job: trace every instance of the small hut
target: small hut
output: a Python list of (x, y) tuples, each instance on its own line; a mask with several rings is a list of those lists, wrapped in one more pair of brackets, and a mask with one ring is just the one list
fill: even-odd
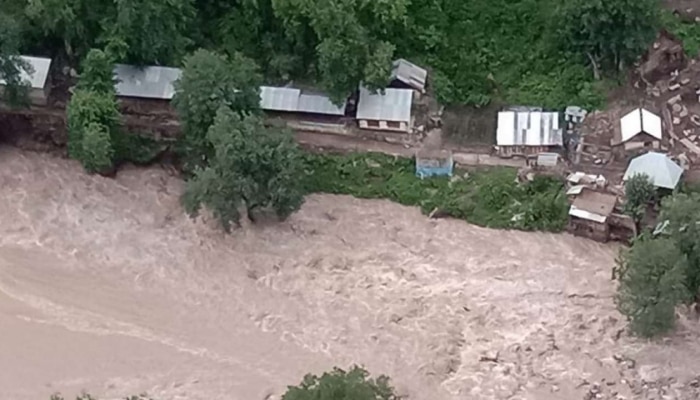
[(599, 241), (605, 242), (609, 239), (610, 229), (608, 222), (608, 218), (612, 215), (617, 201), (617, 197), (611, 194), (603, 193), (584, 188), (574, 199), (569, 211), (569, 219), (567, 230), (574, 235), (586, 237)]
[(411, 112), (413, 91), (408, 89), (399, 89), (389, 88), (384, 90), (384, 92), (373, 93), (367, 89), (361, 86), (356, 116), (360, 129), (366, 129), (401, 132), (406, 133), (410, 132), (412, 127), (412, 114)]
[(425, 93), (425, 90), (427, 78), (427, 71), (424, 69), (404, 59), (399, 59), (393, 62), (392, 68), (391, 79), (389, 86), (393, 88), (400, 88), (413, 89), (419, 94)]
[[(28, 71), (23, 65), (20, 69), (20, 79), (29, 85), (29, 99), (32, 105), (36, 105), (43, 106), (47, 105), (50, 88), (49, 74), (52, 60), (48, 58), (25, 56), (20, 56), (21, 61), (29, 67)], [(0, 79), (0, 91), (4, 89), (5, 81)]]
[(114, 73), (116, 81), (115, 88), (119, 101), (126, 112), (145, 115), (160, 114), (172, 114), (174, 110), (170, 109), (170, 103), (175, 93), (174, 83), (179, 79), (182, 73), (181, 69), (157, 66), (140, 67), (121, 64), (117, 64), (114, 69)]
[(430, 149), (424, 148), (416, 151), (416, 176), (422, 179), (435, 176), (452, 176), (453, 173), (454, 163), (451, 151), (447, 150)]
[(643, 147), (647, 147), (663, 139), (663, 131), (661, 123), (661, 117), (643, 108), (637, 108), (626, 114), (620, 120), (620, 136), (613, 139), (613, 145), (617, 145), (624, 144), (626, 149), (630, 150)]

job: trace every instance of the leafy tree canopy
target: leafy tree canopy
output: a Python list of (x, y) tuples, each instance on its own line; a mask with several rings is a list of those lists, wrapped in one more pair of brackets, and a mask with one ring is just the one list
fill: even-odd
[(178, 64), (192, 42), (188, 34), (193, 28), (192, 23), (196, 14), (193, 0), (116, 0), (116, 16), (112, 34), (122, 39), (126, 46), (126, 61), (139, 65), (152, 64), (171, 65)]
[(638, 238), (629, 251), (623, 253), (618, 263), (618, 269), (620, 284), (616, 298), (617, 305), (621, 313), (628, 317), (632, 332), (644, 337), (650, 337), (667, 332), (673, 328), (675, 320), (675, 306), (687, 298), (685, 282), (686, 282), (687, 260), (672, 238), (660, 238), (654, 239)]
[(700, 222), (700, 195), (694, 193), (690, 195), (686, 194), (677, 194), (663, 199), (661, 213), (659, 219), (662, 223), (667, 223), (664, 229), (665, 234), (675, 241), (681, 252), (688, 258), (688, 267), (686, 285), (690, 293), (696, 301), (700, 300)]
[(399, 400), (389, 382), (389, 377), (381, 376), (375, 379), (369, 377), (368, 371), (356, 366), (347, 371), (337, 368), (320, 376), (308, 374), (298, 386), (289, 387), (286, 393), (282, 396), (282, 400)]
[(21, 76), (21, 71), (24, 70), (29, 73), (33, 72), (30, 65), (24, 62), (18, 57), (20, 41), (19, 39), (20, 31), (20, 27), (12, 17), (4, 13), (0, 9), (0, 81), (4, 81), (3, 100), (12, 106), (25, 106), (29, 104), (28, 92), (29, 88), (27, 83), (22, 81)]
[(655, 37), (659, 24), (660, 14), (657, 0), (617, 0), (613, 1), (599, 0), (565, 0), (559, 9), (560, 31), (565, 45), (576, 50), (581, 54), (587, 56), (595, 69), (601, 68), (615, 72), (630, 64), (639, 56)]
[(262, 80), (255, 62), (236, 52), (231, 58), (206, 50), (198, 50), (185, 59), (182, 77), (176, 84), (176, 94), (172, 102), (179, 115), (183, 128), (181, 140), (180, 152), (185, 162), (185, 170), (191, 170), (195, 167), (204, 165), (214, 151), (207, 137), (207, 131), (214, 121), (217, 111), (223, 106), (242, 113), (259, 113), (259, 90)]
[(265, 127), (260, 117), (250, 114), (241, 115), (226, 105), (222, 105), (217, 112), (214, 123), (208, 131), (207, 138), (215, 150), (208, 166), (196, 170), (193, 178), (188, 182), (183, 200), (186, 209), (192, 216), (196, 215), (202, 206), (206, 206), (221, 223), (226, 231), (230, 231), (232, 224), (238, 224), (240, 217), (239, 210), (243, 205), (247, 210), (250, 217), (253, 210), (270, 208), (274, 210), (278, 216), (284, 218), (299, 208), (303, 201), (303, 192), (301, 181), (304, 172), (301, 154), (289, 132), (281, 132), (273, 128)]
[(114, 151), (112, 147), (110, 136), (114, 133), (118, 126), (119, 114), (114, 96), (110, 93), (100, 92), (87, 89), (76, 89), (67, 107), (68, 133), (68, 148), (69, 156), (80, 161), (89, 172), (106, 172), (114, 163)]
[(625, 182), (625, 195), (626, 197), (625, 212), (636, 220), (639, 221), (642, 217), (646, 206), (654, 197), (656, 189), (650, 177), (646, 174), (636, 174)]
[(363, 82), (369, 89), (382, 89), (388, 83), (395, 45), (385, 39), (389, 33), (405, 25), (408, 0), (380, 1), (348, 0), (325, 0), (321, 1), (303, 0), (273, 0), (273, 7), (277, 16), (283, 21), (283, 25), (292, 37), (305, 36), (314, 38), (306, 45), (313, 45), (317, 53), (318, 62), (316, 66), (320, 83), (329, 93), (334, 101), (341, 103)]

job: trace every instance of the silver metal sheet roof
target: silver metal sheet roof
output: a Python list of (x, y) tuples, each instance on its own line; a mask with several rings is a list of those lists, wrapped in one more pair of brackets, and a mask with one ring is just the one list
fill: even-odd
[(298, 108), (299, 97), (302, 92), (298, 89), (278, 87), (260, 86), (260, 93), (261, 101), (260, 105), (263, 110), (272, 111), (279, 111), (296, 112)]
[(650, 152), (633, 159), (630, 163), (622, 180), (625, 181), (637, 174), (645, 174), (649, 176), (655, 186), (664, 188), (673, 189), (677, 186), (683, 173), (683, 169), (666, 155), (661, 153), (654, 152)]
[(318, 94), (301, 94), (299, 97), (297, 110), (300, 112), (320, 114), (342, 116), (345, 114), (346, 105), (344, 103), (341, 108), (332, 103), (330, 99), (326, 96)]
[(395, 89), (391, 88), (385, 89), (385, 94), (378, 93), (373, 94), (367, 89), (361, 86), (357, 113), (357, 119), (364, 120), (387, 121), (410, 122), (413, 90), (408, 89)]
[(115, 77), (117, 80), (115, 87), (117, 96), (169, 100), (175, 95), (174, 83), (180, 78), (182, 71), (176, 68), (152, 66), (141, 68), (134, 66), (120, 64), (116, 64), (114, 70)]
[(524, 112), (504, 111), (498, 113), (497, 140), (497, 145), (502, 146), (559, 146), (563, 145), (563, 130), (560, 126), (559, 121), (559, 113), (553, 112)]
[(391, 78), (392, 80), (397, 79), (410, 86), (420, 91), (424, 91), (427, 77), (427, 71), (424, 69), (404, 59), (399, 59), (393, 62)]
[(625, 142), (641, 133), (646, 133), (661, 141), (662, 137), (662, 125), (660, 117), (642, 108), (639, 108), (634, 110), (622, 117), (620, 122), (621, 126), (621, 141)]
[[(31, 74), (23, 68), (20, 68), (20, 77), (22, 81), (29, 83), (30, 87), (34, 89), (42, 89), (45, 87), (49, 73), (50, 67), (52, 60), (48, 58), (44, 58), (27, 56), (19, 56), (22, 60), (31, 66), (32, 70)], [(0, 78), (0, 85), (4, 85), (6, 82)]]

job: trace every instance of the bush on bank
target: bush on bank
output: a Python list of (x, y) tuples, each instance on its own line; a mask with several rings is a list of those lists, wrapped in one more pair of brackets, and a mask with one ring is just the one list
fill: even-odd
[(406, 205), (420, 207), (423, 213), (427, 214), (434, 211), (442, 215), (460, 219), (485, 227), (508, 229), (559, 231), (563, 230), (567, 221), (568, 204), (564, 195), (562, 182), (551, 178), (539, 177), (528, 184), (516, 183), (516, 170), (507, 168), (484, 169), (470, 172), (457, 170), (453, 178), (435, 178), (422, 180), (416, 177), (414, 161), (380, 154), (322, 155), (309, 153), (306, 157), (307, 170), (305, 186), (308, 193), (315, 192), (350, 195), (360, 198), (387, 199)]

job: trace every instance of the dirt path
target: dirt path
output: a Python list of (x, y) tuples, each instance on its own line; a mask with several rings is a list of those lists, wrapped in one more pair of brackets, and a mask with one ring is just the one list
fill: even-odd
[(203, 222), (194, 222), (184, 216), (178, 203), (181, 182), (159, 169), (126, 169), (114, 180), (83, 174), (77, 163), (3, 148), (0, 152), (0, 362), (0, 397), (16, 400), (41, 400), (57, 390), (69, 396), (85, 388), (109, 399), (148, 390), (156, 399), (219, 400), (269, 400), (309, 372), (320, 372), (335, 365), (363, 364), (375, 373), (390, 374), (399, 390), (413, 399), (536, 400), (585, 399), (598, 382), (602, 398), (614, 399), (613, 392), (624, 394), (626, 399), (696, 399), (689, 382), (700, 370), (700, 328), (696, 321), (683, 321), (679, 333), (663, 344), (641, 343), (625, 337), (624, 323), (613, 307), (610, 271), (617, 249), (565, 235), (487, 230), (456, 221), (427, 219), (417, 210), (382, 201), (365, 201), (342, 196), (310, 196), (301, 210), (281, 225), (246, 227), (227, 237)]
[[(316, 132), (312, 132), (296, 131), (295, 138), (302, 146), (313, 149), (320, 149), (344, 152), (371, 152), (382, 153), (394, 156), (411, 158), (415, 155), (416, 149), (402, 145), (372, 140), (366, 140), (349, 136), (330, 134), (323, 134)], [(453, 150), (453, 157), (456, 163), (463, 166), (505, 166), (518, 168), (525, 165), (524, 160), (516, 158), (510, 159), (504, 159), (491, 156), (487, 154), (462, 152), (458, 150)]]

